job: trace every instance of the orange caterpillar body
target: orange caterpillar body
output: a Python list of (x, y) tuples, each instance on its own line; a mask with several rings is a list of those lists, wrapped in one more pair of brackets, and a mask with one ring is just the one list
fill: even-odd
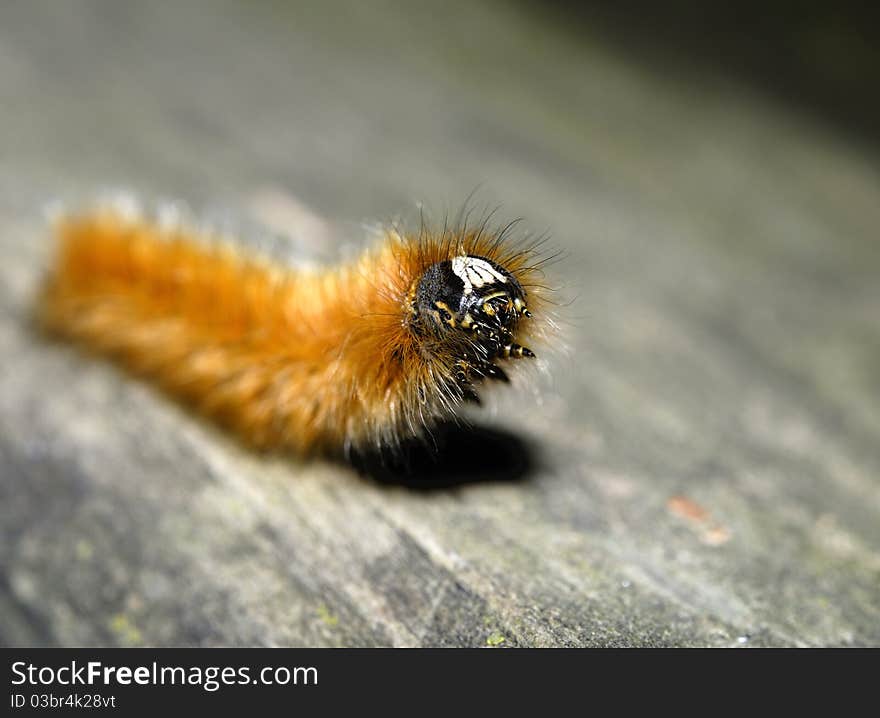
[(58, 251), (40, 299), (39, 316), (45, 329), (120, 360), (128, 369), (150, 378), (188, 405), (219, 421), (256, 448), (287, 447), (301, 454), (337, 452), (398, 445), (401, 440), (421, 434), (439, 420), (453, 416), (464, 401), (477, 399), (475, 389), (485, 378), (507, 379), (498, 363), (533, 353), (513, 340), (542, 334), (541, 294), (532, 250), (512, 246), (504, 232), (492, 233), (483, 228), (406, 236), (390, 229), (381, 244), (350, 265), (315, 272), (284, 267), (181, 227), (170, 228), (108, 208), (62, 219), (56, 227)]

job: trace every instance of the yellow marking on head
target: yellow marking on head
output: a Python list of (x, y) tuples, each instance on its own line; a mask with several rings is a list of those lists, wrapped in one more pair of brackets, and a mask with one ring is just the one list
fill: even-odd
[(416, 298), (417, 290), (420, 278), (418, 278), (412, 282), (407, 293), (406, 303), (410, 314), (417, 315), (418, 311), (416, 305)]
[(435, 301), (434, 304), (441, 312), (441, 319), (454, 328), (456, 325), (454, 314), (446, 303), (442, 301)]
[(500, 291), (493, 292), (482, 298), (484, 303), (496, 298), (504, 296), (508, 296), (508, 292), (502, 290)]

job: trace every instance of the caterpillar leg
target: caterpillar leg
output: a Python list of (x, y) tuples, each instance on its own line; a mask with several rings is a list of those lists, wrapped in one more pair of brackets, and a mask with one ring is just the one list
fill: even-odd
[(466, 402), (471, 403), (477, 406), (482, 406), (482, 401), (479, 396), (471, 385), (463, 387), (462, 391), (463, 393), (463, 400)]
[(528, 348), (515, 343), (510, 343), (501, 348), (500, 356), (507, 358), (513, 357), (518, 358), (525, 357), (534, 358), (535, 354)]
[(474, 362), (469, 362), (466, 360), (458, 360), (456, 372), (456, 378), (461, 386), (472, 390), (473, 380), (487, 378), (496, 380), (505, 383), (509, 383), (509, 378), (506, 373), (499, 367), (486, 360)]
[(481, 406), (482, 402), (479, 397), (474, 388), (471, 377), (472, 371), (471, 365), (466, 360), (459, 360), (456, 364), (454, 375), (457, 382), (462, 392), (462, 397), (464, 401)]

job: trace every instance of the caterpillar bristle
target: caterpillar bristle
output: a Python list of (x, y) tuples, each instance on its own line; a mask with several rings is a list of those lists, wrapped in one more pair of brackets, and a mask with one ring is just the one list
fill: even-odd
[(351, 263), (317, 272), (293, 269), (192, 228), (174, 211), (152, 219), (131, 207), (107, 207), (56, 218), (54, 227), (58, 250), (39, 299), (38, 318), (45, 330), (115, 359), (134, 373), (147, 377), (187, 405), (232, 430), (249, 445), (263, 449), (285, 448), (300, 454), (335, 454), (397, 446), (430, 430), (436, 423), (455, 418), (465, 403), (478, 404), (483, 383), (508, 381), (506, 367), (535, 356), (530, 343), (544, 339), (551, 324), (544, 316), (547, 295), (535, 250), (509, 240), (511, 224), (493, 232), (489, 217), (478, 226), (430, 231), (423, 222), (413, 236), (396, 227), (387, 230), (378, 245)]

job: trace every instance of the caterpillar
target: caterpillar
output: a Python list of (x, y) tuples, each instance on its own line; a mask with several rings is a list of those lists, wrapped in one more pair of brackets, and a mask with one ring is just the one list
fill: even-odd
[(535, 356), (527, 344), (546, 335), (551, 322), (545, 315), (547, 296), (536, 246), (510, 239), (512, 224), (493, 231), (486, 220), (474, 228), (463, 225), (408, 233), (396, 227), (386, 228), (379, 244), (342, 266), (310, 270), (288, 266), (180, 223), (171, 224), (106, 206), (63, 216), (54, 223), (55, 252), (37, 303), (37, 319), (44, 330), (115, 359), (135, 374), (146, 377), (185, 404), (228, 428), (255, 449), (287, 449), (303, 456), (399, 447), (403, 441), (422, 436), (438, 423), (458, 416), (465, 403), (480, 403), (479, 392), (486, 382), (507, 383), (509, 368)]

